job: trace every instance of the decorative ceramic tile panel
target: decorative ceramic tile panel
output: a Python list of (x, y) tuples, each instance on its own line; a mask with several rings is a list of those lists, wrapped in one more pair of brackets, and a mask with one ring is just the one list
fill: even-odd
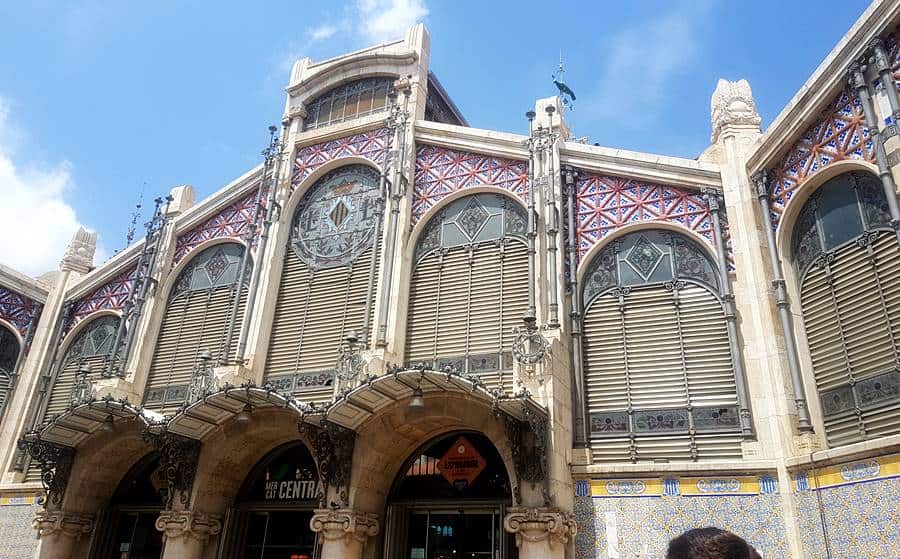
[(190, 231), (178, 236), (174, 258), (174, 263), (178, 263), (184, 256), (194, 248), (207, 240), (224, 237), (242, 238), (246, 233), (255, 216), (256, 208), (257, 187), (255, 185), (248, 193), (235, 202), (226, 207)]
[(801, 183), (830, 164), (840, 160), (851, 159), (862, 160), (874, 163), (875, 159), (874, 144), (865, 125), (865, 120), (861, 103), (855, 92), (848, 87), (841, 91), (822, 113), (818, 122), (806, 130), (781, 163), (776, 166), (776, 172), (771, 185), (771, 219), (773, 228), (777, 226), (794, 193)]
[(526, 195), (527, 171), (527, 162), (490, 156), (427, 145), (417, 145), (415, 180), (413, 192), (411, 225), (415, 225), (428, 210), (444, 197), (454, 192), (470, 187), (486, 185), (499, 187), (516, 194), (524, 200)]
[(43, 307), (41, 303), (33, 300), (24, 295), (4, 287), (0, 285), (0, 318), (6, 321), (15, 327), (23, 339), (26, 339), (28, 330), (32, 324), (36, 322), (40, 315)]
[(376, 163), (382, 163), (386, 155), (389, 141), (389, 131), (386, 127), (375, 130), (300, 148), (297, 153), (293, 166), (292, 179), (292, 191), (317, 168), (330, 161), (342, 157), (357, 156), (366, 158)]
[(91, 313), (100, 310), (121, 310), (125, 305), (135, 278), (135, 268), (130, 268), (89, 294), (76, 301), (72, 316), (65, 328), (66, 332)]
[(793, 497), (797, 513), (798, 530), (806, 559), (825, 559), (832, 557), (855, 559), (879, 559), (889, 557), (900, 557), (900, 540), (897, 536), (897, 527), (900, 521), (900, 454), (838, 465), (816, 471), (795, 472), (793, 482)]
[(714, 526), (734, 532), (748, 541), (765, 557), (788, 557), (788, 548), (782, 516), (782, 505), (775, 480), (771, 476), (753, 477), (647, 479), (579, 481), (576, 485), (575, 512), (578, 529), (575, 544), (575, 558), (582, 559), (614, 557), (631, 558), (652, 558), (664, 556), (669, 540), (689, 529), (708, 526)]
[[(628, 224), (651, 221), (660, 221), (678, 224), (699, 234), (714, 246), (712, 227), (709, 210), (702, 194), (694, 190), (643, 182), (632, 179), (583, 172), (578, 173), (576, 201), (576, 236), (579, 258), (583, 257), (595, 244), (608, 235)], [(723, 218), (722, 225), (730, 251), (730, 242), (727, 231), (727, 223)]]
[(32, 520), (42, 507), (36, 504), (33, 496), (28, 497), (0, 498), (0, 532), (3, 536), (0, 540), (0, 557), (7, 559), (29, 559), (34, 557), (38, 541), (35, 532), (31, 524)]

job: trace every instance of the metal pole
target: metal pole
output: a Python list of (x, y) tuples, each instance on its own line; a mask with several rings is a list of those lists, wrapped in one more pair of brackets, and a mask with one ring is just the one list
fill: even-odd
[(742, 434), (746, 437), (752, 437), (754, 432), (748, 392), (742, 355), (738, 338), (738, 331), (736, 322), (735, 301), (731, 286), (728, 268), (726, 251), (720, 219), (720, 195), (718, 191), (708, 189), (704, 196), (708, 206), (713, 227), (713, 233), (717, 256), (721, 286), (721, 291), (730, 351), (732, 359), (739, 410), (740, 423)]
[(573, 417), (574, 445), (578, 448), (586, 448), (589, 443), (588, 417), (583, 362), (581, 304), (581, 296), (577, 280), (578, 252), (575, 212), (577, 188), (576, 183), (576, 170), (566, 168), (565, 177), (567, 196), (568, 245), (569, 284), (571, 307), (570, 316), (572, 343), (572, 350), (571, 354), (573, 377)]
[(526, 115), (529, 121), (531, 136), (528, 141), (529, 155), (527, 177), (527, 205), (528, 217), (526, 239), (527, 237), (528, 271), (528, 305), (524, 319), (527, 325), (536, 323), (535, 273), (535, 262), (536, 252), (535, 245), (536, 231), (534, 186), (535, 158), (537, 154), (535, 138), (535, 131), (532, 126), (535, 115), (534, 111), (529, 111)]
[(801, 432), (812, 432), (813, 428), (810, 419), (800, 367), (789, 302), (774, 234), (770, 219), (771, 212), (769, 199), (768, 182), (768, 176), (764, 170), (753, 177), (757, 190), (757, 194), (766, 232), (766, 236), (771, 267), (774, 278), (772, 282), (778, 313), (784, 336), (788, 365), (798, 419), (798, 427)]
[(399, 204), (404, 194), (405, 187), (403, 177), (405, 163), (406, 137), (406, 130), (408, 119), (408, 109), (411, 92), (411, 86), (407, 77), (406, 81), (398, 80), (394, 87), (400, 86), (404, 95), (404, 109), (396, 109), (393, 122), (397, 129), (397, 155), (390, 195), (391, 208), (390, 223), (386, 245), (386, 255), (382, 280), (381, 290), (383, 294), (381, 304), (379, 308), (379, 319), (376, 346), (381, 347), (387, 347), (387, 327), (392, 278), (394, 253), (400, 216)]
[(393, 134), (388, 134), (385, 156), (381, 165), (379, 181), (379, 205), (371, 248), (372, 251), (368, 275), (365, 312), (363, 321), (362, 338), (366, 348), (370, 348), (371, 310), (374, 304), (376, 275), (378, 256), (378, 245), (382, 233), (381, 229), (383, 225), (385, 211), (389, 195), (386, 189), (387, 185), (387, 173), (390, 160), (391, 147), (393, 143)]
[(864, 75), (864, 69), (858, 62), (854, 62), (850, 67), (848, 74), (848, 80), (851, 86), (857, 93), (861, 102), (870, 136), (875, 148), (876, 162), (886, 199), (888, 204), (893, 226), (899, 242), (900, 240), (900, 207), (897, 200), (896, 189), (887, 161), (884, 146), (867, 81)]
[(548, 131), (546, 147), (547, 166), (544, 170), (548, 180), (548, 189), (544, 191), (548, 211), (547, 222), (548, 282), (549, 299), (548, 304), (548, 326), (553, 327), (559, 327), (559, 317), (557, 265), (557, 236), (559, 231), (556, 198), (558, 177), (556, 172), (554, 160), (554, 148), (557, 136), (553, 131), (553, 116), (556, 109), (553, 105), (547, 105), (546, 110), (550, 126)]
[(885, 89), (892, 113), (892, 117), (894, 121), (893, 128), (893, 134), (889, 133), (884, 134), (886, 138), (897, 134), (897, 121), (900, 116), (900, 95), (897, 90), (888, 55), (881, 38), (876, 37), (868, 44), (873, 53), (870, 61), (874, 64), (881, 80), (882, 85)]
[[(276, 201), (282, 161), (284, 155), (284, 145), (277, 138), (271, 137), (269, 149), (277, 149), (275, 164), (267, 197), (264, 215), (257, 248), (258, 259), (256, 265), (252, 268), (244, 317), (239, 335), (235, 358), (235, 362), (239, 364), (243, 363), (245, 356), (247, 340), (249, 333), (248, 329), (255, 306), (258, 286), (263, 268), (262, 259), (265, 257), (270, 228), (275, 218), (275, 213), (278, 209)], [(282, 126), (281, 136), (284, 137), (286, 133), (286, 126)], [(269, 130), (274, 134), (274, 126)]]

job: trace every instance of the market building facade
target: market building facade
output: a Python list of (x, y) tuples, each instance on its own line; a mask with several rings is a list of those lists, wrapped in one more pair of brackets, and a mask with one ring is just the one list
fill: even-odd
[(13, 557), (564, 558), (660, 557), (668, 540), (685, 529), (715, 524), (744, 536), (766, 557), (814, 558), (899, 556), (900, 445), (900, 181), (898, 1), (874, 2), (763, 134), (748, 82), (719, 80), (711, 101), (712, 144), (695, 160), (591, 146), (572, 136), (562, 96), (539, 99), (523, 120), (524, 135), (471, 128), (429, 67), (429, 33), (418, 24), (403, 39), (317, 63), (303, 58), (292, 69), (281, 129), (273, 127), (263, 163), (197, 204), (191, 186), (179, 186), (158, 201), (144, 238), (100, 265), (94, 262), (95, 234), (78, 231), (55, 272), (35, 280), (0, 266), (0, 556)]

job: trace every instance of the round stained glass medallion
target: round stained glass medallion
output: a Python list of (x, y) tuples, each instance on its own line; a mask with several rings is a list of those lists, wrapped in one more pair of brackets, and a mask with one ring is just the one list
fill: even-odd
[(358, 255), (371, 245), (381, 207), (378, 171), (363, 165), (351, 165), (334, 170), (320, 179), (304, 197), (295, 215), (292, 228), (291, 245), (298, 257), (310, 267), (319, 269), (351, 264)]

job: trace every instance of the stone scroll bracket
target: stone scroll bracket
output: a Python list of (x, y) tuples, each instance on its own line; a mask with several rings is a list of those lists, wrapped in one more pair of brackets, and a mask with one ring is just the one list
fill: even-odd
[(161, 512), (155, 523), (155, 527), (162, 532), (166, 540), (182, 538), (192, 538), (204, 544), (211, 537), (221, 533), (222, 527), (221, 517), (217, 515), (206, 514), (188, 510), (181, 510), (177, 511), (167, 510)]
[[(335, 509), (348, 506), (349, 502), (349, 491), (353, 454), (355, 446), (356, 432), (323, 418), (318, 426), (307, 423), (301, 419), (298, 425), (298, 431), (308, 437), (316, 459), (323, 492), (319, 497), (320, 505)], [(328, 491), (330, 487), (336, 491), (340, 501), (328, 503)]]
[(503, 522), (506, 531), (515, 535), (517, 546), (521, 549), (531, 544), (539, 544), (546, 545), (553, 549), (558, 546), (565, 546), (577, 533), (577, 524), (573, 514), (551, 507), (530, 508), (522, 507), (509, 508)]
[(44, 510), (38, 513), (32, 521), (32, 526), (37, 532), (38, 538), (53, 537), (65, 537), (78, 540), (92, 532), (94, 527), (94, 519), (92, 515), (59, 510), (48, 511)]
[(310, 528), (313, 532), (321, 534), (325, 541), (343, 541), (347, 543), (355, 542), (365, 543), (368, 538), (378, 535), (380, 529), (377, 514), (371, 513), (358, 512), (347, 508), (342, 509), (316, 509), (310, 523)]
[(160, 455), (160, 470), (163, 474), (166, 484), (165, 509), (171, 511), (175, 506), (177, 497), (182, 507), (187, 507), (190, 501), (191, 493), (199, 459), (201, 447), (200, 441), (181, 436), (167, 431), (155, 432), (149, 430), (144, 432), (143, 437)]

